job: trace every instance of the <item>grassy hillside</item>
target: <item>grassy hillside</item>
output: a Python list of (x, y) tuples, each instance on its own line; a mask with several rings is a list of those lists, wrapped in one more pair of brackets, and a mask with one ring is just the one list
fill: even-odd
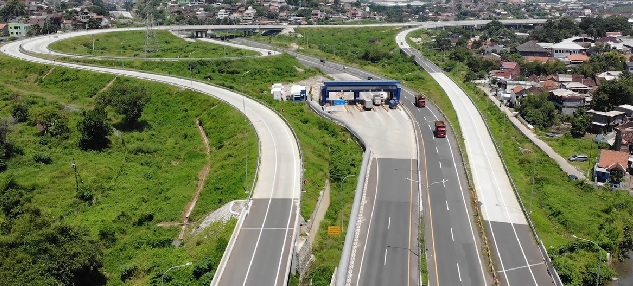
[[(183, 210), (195, 190), (199, 172), (206, 162), (204, 146), (196, 128), (195, 119), (200, 118), (209, 137), (211, 148), (211, 171), (192, 218), (196, 222), (205, 214), (232, 200), (244, 198), (243, 185), (244, 148), (249, 148), (249, 169), (254, 170), (258, 146), (254, 131), (238, 110), (207, 96), (161, 84), (28, 63), (0, 56), (0, 117), (6, 118), (17, 103), (26, 105), (32, 118), (43, 110), (52, 109), (68, 119), (68, 135), (55, 137), (41, 134), (31, 121), (12, 124), (8, 140), (15, 150), (7, 163), (7, 170), (1, 173), (2, 183), (0, 205), (4, 211), (1, 219), (0, 248), (7, 254), (0, 262), (0, 271), (10, 285), (22, 285), (51, 280), (61, 281), (58, 272), (50, 269), (54, 251), (42, 250), (34, 253), (28, 248), (16, 246), (51, 237), (47, 230), (67, 225), (82, 234), (79, 241), (88, 241), (96, 251), (93, 266), (97, 267), (111, 285), (127, 284), (142, 285), (159, 283), (161, 273), (171, 266), (190, 261), (193, 266), (170, 274), (187, 283), (209, 283), (235, 223), (216, 223), (197, 236), (186, 238), (184, 247), (176, 248), (170, 245), (180, 228), (158, 227), (159, 222), (179, 221)], [(151, 96), (142, 116), (139, 128), (109, 136), (110, 147), (103, 151), (82, 151), (77, 146), (79, 134), (75, 127), (82, 117), (81, 112), (94, 108), (94, 97), (103, 89), (125, 83), (142, 86)], [(87, 201), (78, 198), (77, 189), (90, 191), (94, 197)], [(27, 271), (20, 271), (24, 259), (39, 261)], [(65, 256), (76, 248), (71, 245), (59, 255)], [(39, 229), (28, 237), (23, 236), (26, 229)], [(63, 243), (52, 240), (51, 247), (58, 248)], [(25, 190), (16, 204), (17, 190)], [(74, 161), (77, 172), (77, 182), (71, 165)], [(114, 122), (118, 119), (110, 110), (110, 120)], [(68, 263), (79, 263), (77, 259), (69, 258)], [(35, 158), (49, 158), (49, 162)]]
[[(62, 53), (70, 54), (100, 56), (129, 57), (144, 57), (145, 53), (145, 30), (138, 30), (136, 31), (130, 31), (103, 33), (94, 35), (75, 37), (68, 39), (55, 42), (49, 47), (53, 50)], [(156, 30), (156, 35), (158, 42), (158, 51), (148, 53), (146, 57), (157, 58), (215, 58), (230, 57), (253, 56), (259, 55), (259, 53), (254, 51), (234, 48), (222, 45), (199, 41), (193, 42), (189, 42), (172, 34), (168, 31), (160, 30)]]

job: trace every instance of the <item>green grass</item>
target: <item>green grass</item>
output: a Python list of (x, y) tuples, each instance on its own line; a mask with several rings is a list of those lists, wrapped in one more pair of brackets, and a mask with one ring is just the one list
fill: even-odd
[(608, 149), (608, 146), (605, 146), (605, 143), (595, 143), (594, 140), (595, 135), (588, 134), (581, 138), (573, 138), (569, 132), (566, 132), (563, 136), (555, 138), (546, 137), (543, 132), (537, 132), (543, 135), (539, 138), (544, 141), (564, 158), (568, 158), (573, 155), (578, 154), (583, 154), (590, 156), (590, 160), (586, 162), (568, 162), (583, 172), (583, 174), (587, 175), (589, 171), (593, 169), (593, 165), (597, 156), (599, 155), (600, 149)]
[[(115, 229), (116, 243), (104, 249), (103, 270), (112, 285), (124, 284), (120, 278), (122, 270), (137, 267), (137, 274), (126, 284), (137, 285), (156, 284), (160, 274), (171, 266), (191, 261), (193, 267), (179, 270), (178, 281), (192, 281), (192, 269), (203, 263), (210, 263), (212, 269), (195, 283), (209, 281), (233, 230), (234, 222), (214, 224), (202, 234), (185, 240), (184, 247), (175, 248), (169, 245), (180, 229), (157, 227), (157, 223), (165, 221), (179, 221), (183, 210), (195, 190), (199, 172), (207, 161), (202, 142), (195, 125), (195, 118), (201, 118), (211, 143), (211, 170), (191, 220), (198, 221), (207, 213), (232, 200), (246, 198), (243, 188), (244, 149), (249, 148), (249, 168), (254, 171), (257, 155), (257, 140), (252, 126), (246, 124), (243, 115), (231, 107), (211, 97), (166, 85), (87, 72), (27, 63), (0, 56), (0, 77), (0, 116), (8, 116), (12, 100), (16, 96), (33, 110), (44, 106), (57, 105), (67, 108), (71, 133), (68, 139), (52, 138), (37, 135), (35, 127), (26, 123), (14, 124), (9, 140), (24, 152), (8, 161), (8, 169), (0, 176), (12, 177), (21, 185), (33, 188), (32, 204), (42, 210), (42, 214), (53, 219), (86, 229), (91, 237), (97, 237), (98, 232), (105, 229)], [(77, 148), (78, 134), (75, 127), (80, 117), (79, 111), (93, 108), (93, 96), (111, 81), (116, 85), (121, 82), (131, 82), (147, 89), (151, 99), (141, 118), (143, 130), (121, 131), (123, 141), (115, 136), (110, 136), (111, 146), (103, 152), (81, 151)], [(75, 198), (75, 179), (71, 163), (75, 161), (80, 184), (96, 191), (95, 200), (90, 204), (82, 203)], [(33, 162), (32, 156), (37, 153), (49, 154), (53, 162), (48, 165)], [(153, 216), (150, 222), (138, 225), (134, 223), (147, 214)]]
[[(81, 55), (124, 57), (144, 57), (145, 37), (144, 30), (126, 31), (103, 33), (94, 35), (75, 37), (55, 42), (50, 47), (52, 50), (63, 53)], [(161, 30), (157, 30), (156, 35), (158, 42), (158, 51), (148, 53), (146, 57), (155, 58), (213, 58), (232, 57), (255, 56), (260, 54), (254, 51), (239, 49), (227, 46), (200, 41), (190, 42), (176, 36), (167, 31)]]
[[(209, 61), (199, 60), (188, 62), (155, 62), (135, 61), (126, 63), (124, 67), (158, 73), (192, 78), (242, 92), (261, 101), (283, 115), (296, 132), (303, 153), (304, 171), (304, 182), (301, 203), (301, 216), (308, 219), (315, 207), (319, 192), (324, 186), (326, 177), (331, 179), (333, 195), (337, 195), (340, 180), (347, 174), (357, 174), (361, 163), (362, 151), (345, 129), (317, 115), (304, 104), (273, 101), (269, 90), (272, 83), (279, 82), (287, 83), (294, 82), (320, 74), (317, 70), (303, 67), (295, 58), (288, 55), (254, 58), (230, 61), (224, 60)], [(343, 187), (344, 191), (340, 197), (340, 204), (332, 204), (326, 213), (313, 248), (317, 262), (325, 261), (326, 265), (318, 275), (310, 274), (316, 286), (330, 281), (331, 275), (339, 260), (345, 233), (337, 237), (328, 237), (326, 231), (328, 225), (340, 225), (340, 217), (343, 216), (343, 224), (347, 226), (355, 189), (355, 180), (347, 179)], [(96, 61), (83, 59), (78, 61), (109, 66), (120, 66), (120, 61)], [(251, 71), (243, 77), (246, 71)]]

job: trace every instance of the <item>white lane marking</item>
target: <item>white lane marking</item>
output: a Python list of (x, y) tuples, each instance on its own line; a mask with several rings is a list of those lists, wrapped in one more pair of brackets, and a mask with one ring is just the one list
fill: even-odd
[(437, 146), (435, 146), (436, 152), (439, 153), (439, 150)]
[(462, 280), (460, 269), (458, 262), (457, 264), (457, 270), (459, 278), (460, 283)]
[[(466, 212), (466, 216), (469, 226), (471, 233), (472, 240), (476, 245), (476, 239), (475, 237), (471, 219), (470, 218), (469, 210), (467, 206), (461, 181), (463, 181), (459, 179), (459, 175), (456, 161), (453, 152), (453, 148), (451, 143), (451, 139), (447, 140), (447, 141), (453, 164), (458, 184), (462, 198), (463, 205)], [(482, 260), (479, 251), (479, 247), (474, 247), (476, 252), (483, 280), (485, 285), (487, 284), (486, 280), (486, 276)], [(429, 109), (432, 115), (437, 119), (437, 117), (431, 109)], [(445, 181), (443, 181), (444, 186), (445, 188)], [(465, 165), (468, 162), (464, 162)], [(495, 243), (496, 245), (496, 240)]]
[(388, 221), (388, 229), (390, 229), (390, 222), (391, 220), (389, 216)]
[(364, 255), (366, 251), (367, 245), (368, 240), (371, 227), (371, 223), (373, 219), (373, 217), (376, 201), (378, 190), (379, 168), (378, 164), (378, 160), (376, 158), (376, 188), (372, 208), (370, 216), (369, 223), (366, 235), (365, 242), (363, 247), (363, 251), (361, 257), (361, 261), (359, 269), (357, 278), (356, 285), (360, 285), (359, 283), (362, 271), (362, 268), (364, 260)]
[[(244, 280), (242, 285), (246, 285), (251, 267), (254, 260), (263, 231), (263, 228), (266, 222), (267, 218), (269, 212), (272, 199), (272, 191), (271, 193), (268, 202), (265, 215), (260, 229), (253, 253), (249, 262), (246, 274), (245, 275)], [(271, 137), (273, 143), (274, 157), (274, 167), (275, 171), (279, 166), (278, 164), (277, 145), (277, 141), (270, 128), (268, 124), (264, 122), (267, 130)], [(277, 189), (275, 188), (277, 173), (276, 171), (273, 174), (273, 185), (271, 191)], [(261, 119), (260, 114), (255, 113), (256, 116)], [(275, 281), (275, 286), (276, 284), (277, 278), (276, 276)]]
[(453, 228), (452, 227), (450, 228), (452, 241), (454, 241)]
[[(520, 250), (527, 265), (529, 265), (526, 255), (521, 242), (518, 237), (514, 223), (513, 223), (507, 208), (503, 208), (508, 218), (510, 218), (510, 223), (514, 233), (515, 238), (519, 246)], [(499, 249), (496, 240), (494, 231), (492, 231), (493, 237), (497, 251), (496, 251), (499, 258), (502, 266), (502, 270), (506, 270), (504, 268), (503, 259), (501, 258)], [(492, 171), (493, 180), (498, 189), (499, 184), (496, 173)], [(472, 122), (476, 117), (471, 113), (470, 109), (466, 108), (468, 116), (469, 116)], [(538, 285), (533, 272), (531, 268), (528, 269), (531, 275), (535, 284)], [(503, 205), (507, 205), (504, 197), (501, 192), (497, 192), (500, 196)], [(456, 92), (456, 94), (460, 94), (461, 90), (456, 90), (449, 84), (447, 87), (451, 89), (452, 92)], [(481, 136), (477, 136), (479, 140), (480, 146), (485, 146)], [(485, 147), (482, 149), (486, 158), (490, 157)], [(476, 123), (474, 126), (477, 134), (481, 134), (479, 128)], [(461, 96), (457, 98), (459, 99), (464, 106), (468, 106), (464, 101), (464, 100)], [(487, 216), (488, 216), (487, 209), (487, 205), (484, 201), (483, 205)], [(508, 284), (510, 284), (509, 279), (506, 274), (504, 275)], [(492, 169), (492, 166), (489, 160), (487, 162), (489, 168)], [(452, 81), (444, 75), (443, 80), (447, 80)], [(490, 221), (488, 221), (490, 227), (492, 230), (492, 225)], [(474, 176), (478, 182), (480, 179), (476, 176)], [(474, 172), (478, 171), (476, 168), (472, 171)], [(488, 129), (484, 132), (488, 133)]]
[(384, 265), (386, 265), (387, 258), (388, 248), (385, 248), (384, 261)]
[(438, 161), (439, 165), (439, 168), (443, 168), (440, 166), (442, 166), (441, 161)]
[(534, 264), (524, 266), (516, 267), (504, 270), (500, 270), (496, 272), (499, 272), (497, 273), (506, 272), (523, 268), (536, 266), (544, 264), (546, 262), (542, 262)]
[[(292, 235), (290, 239), (292, 240), (294, 236), (295, 231), (294, 227), (290, 228), (291, 221), (293, 208), (294, 204), (294, 199), (299, 197), (296, 193), (299, 188), (297, 185), (299, 180), (294, 180), (293, 187), (293, 198), (291, 201), (289, 211), (288, 220), (286, 226), (287, 230), (284, 236), (284, 242), (281, 249), (280, 257), (274, 285), (277, 285), (279, 276), (279, 272), (281, 271), (281, 267), (283, 263), (283, 252), (285, 251), (286, 243), (288, 235), (288, 230), (292, 228)], [(291, 142), (295, 142), (297, 144), (299, 143), (294, 140), (294, 135), (290, 134), (288, 126), (284, 126), (285, 131), (287, 136), (291, 138)], [(293, 168), (293, 174), (292, 178), (297, 178), (297, 168)], [(296, 165), (297, 156), (293, 156), (293, 166), (297, 166)], [(289, 251), (288, 259), (292, 255), (292, 251)], [(286, 261), (290, 262), (290, 258)], [(298, 149), (298, 145), (297, 147), (296, 151)], [(294, 148), (294, 144), (292, 144)], [(295, 218), (295, 220), (299, 218)]]
[(283, 230), (294, 229), (292, 228), (269, 228), (261, 227), (263, 228), (257, 227), (243, 227), (240, 229), (245, 229), (247, 230), (252, 229), (256, 229), (260, 230), (258, 229), (267, 230)]
[(446, 210), (449, 210), (448, 200), (447, 202), (446, 200)]

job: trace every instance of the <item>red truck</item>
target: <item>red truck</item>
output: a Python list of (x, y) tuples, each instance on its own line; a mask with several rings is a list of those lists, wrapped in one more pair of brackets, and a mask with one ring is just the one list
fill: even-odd
[(420, 108), (421, 107), (425, 107), (425, 97), (423, 96), (416, 96), (415, 98), (415, 102), (416, 106)]
[(446, 136), (446, 127), (444, 121), (435, 121), (435, 136), (438, 138), (445, 138)]

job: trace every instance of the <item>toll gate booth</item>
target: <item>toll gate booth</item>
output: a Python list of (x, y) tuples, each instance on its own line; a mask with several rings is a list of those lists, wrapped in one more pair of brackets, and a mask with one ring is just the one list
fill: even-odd
[(361, 92), (387, 92), (388, 96), (387, 101), (394, 99), (400, 102), (401, 90), (401, 85), (399, 81), (387, 80), (361, 80), (357, 81), (324, 81), (321, 90), (321, 105), (325, 105), (326, 103), (335, 104), (336, 100), (340, 105), (341, 99), (334, 97), (330, 98), (330, 93), (337, 92), (353, 92), (354, 96), (354, 103), (358, 102), (363, 100), (360, 95)]

